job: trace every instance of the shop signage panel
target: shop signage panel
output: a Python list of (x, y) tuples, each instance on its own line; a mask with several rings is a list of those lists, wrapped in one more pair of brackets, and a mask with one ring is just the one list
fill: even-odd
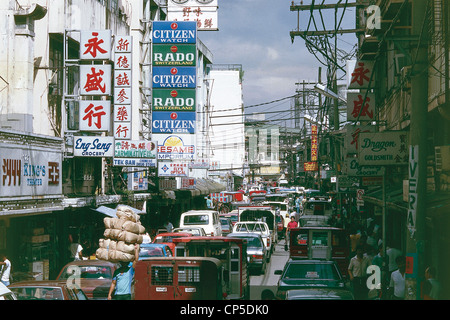
[(175, 43), (182, 44), (195, 44), (197, 40), (197, 23), (193, 21), (153, 21), (153, 25), (152, 40), (153, 44)]
[(202, 31), (214, 31), (218, 30), (218, 0), (170, 0), (168, 3), (168, 20), (175, 21), (195, 21), (197, 24), (197, 30)]
[(74, 138), (74, 156), (79, 157), (114, 157), (114, 137), (89, 136), (79, 136)]
[(196, 111), (196, 90), (186, 89), (181, 90), (177, 89), (154, 89), (152, 92), (152, 111)]
[(152, 159), (134, 158), (114, 158), (113, 161), (113, 165), (116, 166), (137, 167), (156, 167), (156, 159)]
[(131, 122), (114, 122), (114, 138), (119, 139), (127, 140), (131, 139)]
[(80, 65), (80, 91), (81, 95), (111, 95), (111, 65)]
[(38, 147), (18, 145), (9, 143), (1, 143), (0, 148), (0, 197), (36, 196), (55, 195), (61, 196), (62, 192), (62, 185), (61, 181), (62, 175), (62, 152), (55, 150), (46, 150)]
[(115, 149), (114, 158), (149, 158), (156, 159), (156, 145), (154, 142), (145, 140), (119, 140), (115, 139)]
[(110, 101), (104, 100), (97, 100), (93, 101), (81, 100), (79, 103), (80, 108), (79, 111), (79, 131), (109, 131), (111, 126), (111, 105)]
[(152, 82), (153, 88), (175, 88), (196, 89), (196, 74), (197, 70), (196, 67), (166, 67), (156, 66), (151, 69), (153, 69)]
[(402, 131), (383, 131), (385, 132), (365, 133), (359, 134), (359, 151), (358, 155), (359, 165), (407, 165), (409, 156), (407, 146), (408, 142), (407, 133)]
[(343, 172), (344, 172), (349, 176), (358, 176), (362, 177), (375, 176), (382, 176), (384, 173), (385, 168), (382, 166), (363, 166), (359, 165), (358, 160), (358, 158), (348, 158), (344, 160)]
[(196, 55), (197, 49), (195, 44), (184, 44), (180, 45), (176, 44), (170, 45), (164, 44), (162, 45), (153, 45), (152, 56), (153, 54), (153, 66), (196, 66), (196, 62), (197, 58)]
[[(350, 79), (349, 89), (365, 89), (369, 88), (369, 82), (373, 71), (374, 63), (373, 61), (365, 60), (360, 60), (356, 62), (356, 63)], [(372, 76), (372, 79), (370, 83), (371, 87), (373, 87), (375, 82), (375, 76)]]
[(187, 133), (191, 134), (195, 133), (195, 126), (196, 112), (152, 112), (152, 133)]
[(375, 109), (375, 94), (371, 93), (366, 94), (364, 93), (352, 93), (348, 92), (347, 95), (347, 121), (369, 121), (376, 120), (375, 117), (376, 114)]
[(194, 159), (196, 151), (195, 140), (195, 135), (183, 134), (155, 134), (151, 137), (157, 142), (157, 159), (162, 160)]
[(347, 124), (346, 126), (346, 130), (345, 139), (344, 143), (347, 154), (354, 154), (358, 153), (359, 141), (358, 137), (360, 133), (375, 132), (375, 126), (369, 125), (355, 125)]
[(111, 60), (111, 30), (98, 30), (94, 31), (80, 31), (80, 60)]
[(158, 162), (158, 176), (161, 177), (187, 177), (188, 175), (188, 164), (185, 162), (173, 162), (162, 161)]

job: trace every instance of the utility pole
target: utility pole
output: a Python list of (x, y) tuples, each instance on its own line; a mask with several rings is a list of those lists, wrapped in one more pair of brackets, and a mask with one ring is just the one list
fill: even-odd
[(409, 164), (408, 168), (409, 174), (409, 202), (407, 218), (407, 235), (406, 244), (407, 270), (413, 270), (406, 276), (405, 299), (410, 300), (415, 300), (420, 298), (420, 281), (423, 276), (425, 267), (424, 263), (426, 199), (427, 139), (428, 84), (427, 25), (427, 1), (419, 0), (412, 0), (412, 34), (419, 37), (418, 43), (412, 46), (411, 56), (413, 57), (411, 75), (411, 110)]

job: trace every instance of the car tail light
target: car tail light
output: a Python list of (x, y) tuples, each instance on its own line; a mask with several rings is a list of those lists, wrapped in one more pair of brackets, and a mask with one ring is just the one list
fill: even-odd
[(253, 255), (251, 256), (255, 259), (263, 259), (263, 255)]

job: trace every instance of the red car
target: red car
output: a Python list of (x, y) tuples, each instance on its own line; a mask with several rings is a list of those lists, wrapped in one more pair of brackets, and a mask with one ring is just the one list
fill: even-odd
[(68, 285), (67, 282), (61, 281), (47, 281), (24, 281), (11, 284), (8, 288), (14, 293), (18, 300), (88, 300), (88, 298), (83, 291), (75, 286)]
[(186, 237), (190, 237), (194, 236), (190, 233), (176, 232), (170, 232), (172, 233), (167, 232), (165, 233), (161, 233), (155, 236), (153, 243), (163, 244), (167, 244), (170, 248), (173, 253), (175, 252), (175, 245), (172, 240), (175, 238)]
[(114, 272), (118, 266), (117, 264), (107, 261), (101, 260), (83, 260), (79, 261), (74, 261), (67, 264), (63, 267), (56, 279), (60, 281), (66, 281), (68, 280), (74, 282), (79, 275), (80, 286), (89, 299), (102, 300), (106, 300), (108, 296), (109, 290)]

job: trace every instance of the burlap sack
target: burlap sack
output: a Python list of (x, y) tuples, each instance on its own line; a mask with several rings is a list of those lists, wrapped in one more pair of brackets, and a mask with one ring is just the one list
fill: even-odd
[(133, 244), (128, 244), (123, 241), (118, 241), (116, 245), (116, 250), (124, 252), (130, 254), (134, 255), (135, 253), (136, 246)]
[(117, 209), (116, 214), (119, 219), (131, 221), (136, 222), (138, 222), (140, 219), (139, 215), (135, 214), (130, 208), (123, 206), (119, 206)]
[(117, 250), (110, 250), (108, 253), (108, 260), (112, 262), (117, 262), (121, 261), (128, 262), (134, 261), (135, 258), (134, 254), (130, 254)]
[(109, 259), (108, 250), (104, 248), (98, 248), (96, 251), (96, 258), (100, 260), (103, 260), (108, 261)]
[(122, 230), (137, 234), (143, 234), (145, 233), (145, 229), (140, 223), (136, 223), (131, 221), (125, 221), (122, 226)]

